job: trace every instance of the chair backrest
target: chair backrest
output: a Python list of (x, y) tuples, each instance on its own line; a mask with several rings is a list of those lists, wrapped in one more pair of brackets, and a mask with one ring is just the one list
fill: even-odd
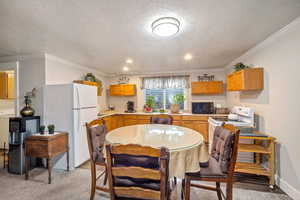
[(219, 165), (222, 172), (228, 174), (228, 176), (233, 176), (236, 161), (237, 157), (237, 151), (239, 140), (239, 133), (241, 132), (232, 125), (226, 124), (224, 126), (216, 127), (214, 134), (213, 142), (210, 156), (215, 159), (216, 159)]
[(111, 199), (114, 200), (120, 198), (137, 199), (166, 200), (168, 196), (168, 173), (169, 153), (166, 148), (156, 149), (149, 147), (131, 144), (126, 145), (106, 145), (107, 161), (107, 165)]
[(173, 117), (169, 115), (165, 114), (163, 114), (156, 116), (152, 116), (150, 119), (150, 124), (163, 124), (172, 125), (173, 123)]
[(105, 162), (103, 154), (104, 145), (105, 141), (105, 137), (107, 132), (107, 127), (106, 129), (105, 121), (101, 119), (96, 119), (98, 120), (94, 120), (88, 123), (86, 123), (87, 136), (89, 152), (90, 154), (90, 158), (92, 162)]

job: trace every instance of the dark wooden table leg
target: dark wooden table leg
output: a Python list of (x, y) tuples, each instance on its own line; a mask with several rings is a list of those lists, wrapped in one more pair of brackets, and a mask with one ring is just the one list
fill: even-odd
[(67, 171), (69, 171), (69, 148), (66, 153), (67, 153)]
[(30, 159), (28, 156), (25, 156), (25, 180), (28, 180), (29, 174), (29, 165), (30, 161), (29, 163)]
[(52, 173), (51, 175), (52, 169), (52, 162), (51, 158), (49, 158), (47, 159), (48, 171), (48, 184), (51, 184), (51, 182), (52, 176), (51, 178)]

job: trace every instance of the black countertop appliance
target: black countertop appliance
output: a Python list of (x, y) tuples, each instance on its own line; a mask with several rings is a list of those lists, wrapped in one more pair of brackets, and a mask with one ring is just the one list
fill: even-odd
[(132, 101), (128, 101), (127, 104), (127, 110), (125, 112), (129, 113), (133, 113), (136, 112), (134, 108), (134, 102)]

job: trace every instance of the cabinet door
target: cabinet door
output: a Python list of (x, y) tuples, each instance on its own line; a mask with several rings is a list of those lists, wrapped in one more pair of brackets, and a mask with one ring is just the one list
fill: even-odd
[(227, 90), (232, 91), (236, 90), (235, 89), (234, 76), (233, 74), (229, 75), (228, 74), (227, 81)]
[(116, 128), (122, 127), (123, 125), (123, 119), (122, 115), (117, 115), (115, 116), (116, 124)]
[(7, 99), (8, 97), (8, 74), (4, 72), (0, 72), (0, 99)]
[(103, 119), (105, 122), (107, 129), (107, 131), (111, 131), (112, 130), (111, 127), (111, 116), (107, 116), (109, 117), (104, 117)]
[(208, 93), (211, 94), (220, 94), (224, 92), (223, 87), (223, 82), (221, 81), (212, 81), (208, 83)]
[(124, 124), (123, 122), (124, 126), (136, 125), (137, 124), (137, 120), (135, 119), (128, 119), (124, 120)]
[(117, 96), (121, 95), (121, 89), (120, 85), (110, 85), (110, 96)]
[(244, 88), (244, 82), (243, 73), (244, 75), (243, 71), (238, 71), (240, 72), (236, 72), (235, 75), (234, 82), (235, 86), (235, 90), (243, 90)]
[(113, 130), (117, 128), (117, 116), (111, 116), (110, 119), (111, 120), (110, 123), (110, 129)]
[(182, 126), (182, 121), (173, 121), (173, 125)]
[(125, 85), (121, 85), (122, 89), (121, 88), (122, 94), (122, 95), (127, 96), (133, 96), (135, 95), (135, 91), (136, 89), (135, 85), (131, 84), (127, 84)]
[(205, 142), (209, 141), (208, 140), (208, 123), (204, 122), (200, 122), (196, 121), (195, 123), (194, 121), (194, 130), (195, 130), (202, 134), (203, 137)]
[(7, 91), (8, 89), (8, 98), (10, 99), (14, 99), (15, 97), (15, 88), (14, 79), (13, 75), (9, 75), (8, 77), (8, 81), (7, 83), (8, 87)]

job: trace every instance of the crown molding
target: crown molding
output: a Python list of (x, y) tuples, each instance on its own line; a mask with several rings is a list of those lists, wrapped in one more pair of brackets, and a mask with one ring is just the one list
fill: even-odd
[(300, 17), (298, 17), (290, 23), (269, 36), (264, 40), (253, 47), (237, 58), (235, 59), (225, 66), (225, 69), (228, 70), (232, 67), (235, 63), (240, 62), (250, 56), (263, 49), (271, 44), (275, 41), (277, 40), (285, 34), (293, 30), (294, 29), (299, 29), (300, 25)]
[(217, 72), (224, 72), (227, 70), (224, 68), (204, 68), (206, 69), (202, 69), (184, 70), (169, 71), (165, 71), (159, 72), (160, 71), (154, 72), (125, 72), (127, 73), (122, 72), (118, 73), (110, 74), (111, 77), (114, 77), (122, 75), (131, 76), (143, 76), (168, 75), (190, 75), (194, 73)]

